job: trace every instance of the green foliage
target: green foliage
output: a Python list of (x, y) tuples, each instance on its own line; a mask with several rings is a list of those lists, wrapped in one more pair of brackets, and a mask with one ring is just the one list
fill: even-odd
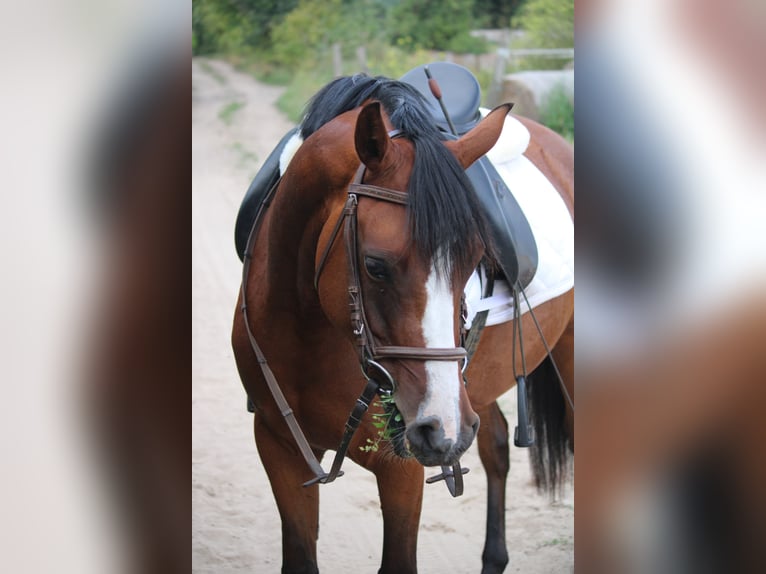
[(486, 28), (507, 28), (511, 19), (523, 3), (523, 0), (474, 0), (473, 15), (479, 27)]
[(571, 538), (560, 537), (562, 538), (557, 537), (542, 543), (538, 545), (538, 548), (548, 547), (555, 546), (564, 546), (573, 544)]
[[(247, 148), (240, 142), (236, 142), (230, 147), (238, 157), (238, 167), (241, 169), (251, 169), (258, 166), (257, 165), (258, 158), (256, 154)], [(252, 173), (254, 177), (256, 172)]]
[(310, 97), (320, 89), (325, 84), (332, 79), (332, 72), (327, 69), (318, 68), (314, 70), (303, 70), (295, 74), (283, 93), (277, 100), (277, 107), (287, 116), (289, 120), (295, 123), (299, 122), (301, 118), (306, 104)]
[(207, 61), (208, 60), (201, 59), (199, 63), (200, 67), (203, 71), (214, 79), (217, 83), (224, 86), (227, 82), (226, 78)]
[[(324, 53), (324, 57), (312, 59), (311, 65), (304, 64), (297, 70), (284, 74), (276, 74), (280, 68), (262, 64), (258, 68), (254, 75), (263, 81), (263, 70), (273, 70), (270, 77), (287, 77), (290, 81), (285, 81), (286, 89), (277, 102), (277, 106), (293, 122), (299, 121), (307, 101), (317, 90), (334, 78), (330, 55)], [(374, 76), (380, 75), (392, 78), (398, 78), (411, 69), (425, 62), (440, 60), (445, 58), (424, 50), (410, 52), (388, 45), (382, 41), (375, 41), (367, 46), (368, 73)], [(361, 71), (355, 55), (343, 61), (343, 73), (355, 73)]]
[(234, 114), (243, 107), (244, 107), (245, 103), (236, 101), (227, 104), (220, 109), (218, 115), (219, 119), (227, 125), (231, 125), (233, 118)]
[[(370, 438), (366, 439), (366, 445), (358, 448), (364, 452), (378, 452), (381, 441), (390, 441), (393, 437), (394, 431), (391, 427), (391, 421), (399, 423), (402, 421), (402, 416), (397, 409), (392, 395), (384, 395), (372, 404), (382, 409), (382, 412), (372, 413), (372, 424), (377, 430), (377, 436), (374, 440)], [(389, 408), (385, 409), (386, 405)]]
[(318, 49), (327, 47), (338, 38), (342, 0), (329, 0), (321, 2), (313, 2), (309, 0), (303, 0), (273, 31), (273, 57), (275, 62), (292, 69), (296, 68), (313, 53)]
[(564, 86), (558, 86), (549, 95), (540, 115), (541, 123), (560, 134), (573, 144), (574, 138), (574, 107), (565, 91)]
[(271, 45), (271, 30), (274, 24), (295, 7), (297, 0), (193, 0), (192, 10), (193, 51), (195, 55), (219, 52), (232, 53), (255, 49), (264, 49)]
[(526, 30), (528, 37), (527, 43), (533, 48), (568, 48), (574, 46), (574, 0), (527, 0), (521, 7), (516, 17), (512, 19), (512, 27)]
[(384, 13), (384, 6), (375, 0), (326, 0), (322, 2), (311, 0), (301, 0), (297, 7), (285, 17), (281, 23), (274, 27), (272, 37), (274, 62), (292, 69), (313, 66), (317, 59), (326, 55), (334, 43), (340, 42), (346, 50), (354, 50), (357, 46), (367, 44), (380, 35), (379, 25)]
[(508, 3), (497, 0), (400, 0), (236, 0), (193, 0), (192, 9), (193, 54), (197, 55), (214, 53), (235, 54), (259, 53), (280, 66), (295, 70), (304, 65), (311, 65), (326, 54), (334, 42), (340, 42), (346, 52), (343, 57), (349, 58), (356, 47), (382, 41), (409, 52), (419, 49), (446, 50), (461, 53), (483, 53), (488, 48), (484, 40), (471, 37), (469, 33), (475, 21), (473, 15), (479, 3), (492, 21), (504, 18), (521, 0)]
[(467, 35), (472, 27), (473, 0), (403, 0), (390, 10), (388, 26), (393, 43), (399, 47), (410, 50), (421, 48), (440, 50), (451, 50), (450, 42), (462, 35)]
[[(446, 55), (434, 54), (433, 49), (455, 53), (485, 53), (489, 47), (486, 40), (469, 35), (478, 0), (275, 0), (193, 0), (193, 49), (195, 55), (215, 53), (224, 55), (237, 68), (253, 75), (263, 82), (288, 86), (276, 105), (293, 121), (299, 121), (306, 102), (319, 88), (333, 78), (332, 47), (336, 42), (342, 46), (342, 73), (348, 74), (363, 71), (396, 79), (414, 67), (425, 62), (446, 59)], [(507, 8), (504, 2), (497, 0), (483, 3), (497, 15)], [(366, 48), (366, 64), (358, 62), (356, 51), (360, 45)]]
[(490, 50), (488, 42), (482, 38), (472, 36), (467, 32), (463, 32), (452, 38), (449, 42), (447, 48), (449, 51), (461, 54), (482, 54), (486, 53)]
[[(525, 38), (514, 47), (539, 48), (570, 48), (574, 46), (574, 5), (573, 0), (527, 0), (522, 6), (511, 22), (512, 27), (522, 29), (525, 33)], [(531, 70), (562, 69), (572, 61), (568, 59), (531, 56), (516, 61), (516, 70)]]
[(391, 78), (399, 78), (413, 68), (421, 64), (439, 59), (444, 59), (443, 57), (437, 58), (430, 52), (420, 49), (409, 51), (404, 50), (398, 47), (389, 45), (383, 42), (379, 42), (368, 47), (368, 60), (370, 74), (375, 75), (380, 75)]

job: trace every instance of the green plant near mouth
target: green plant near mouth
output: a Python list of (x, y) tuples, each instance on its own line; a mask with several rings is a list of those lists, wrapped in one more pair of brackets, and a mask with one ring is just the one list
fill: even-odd
[(372, 424), (377, 430), (377, 436), (374, 440), (370, 438), (366, 439), (366, 445), (359, 447), (362, 452), (378, 452), (381, 441), (388, 441), (392, 440), (395, 430), (390, 423), (393, 421), (398, 423), (402, 421), (401, 413), (397, 410), (392, 395), (384, 395), (377, 399), (373, 404), (381, 408), (383, 412), (372, 414)]

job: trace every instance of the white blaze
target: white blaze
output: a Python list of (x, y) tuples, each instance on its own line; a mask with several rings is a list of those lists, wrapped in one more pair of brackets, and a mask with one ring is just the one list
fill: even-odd
[[(425, 361), (425, 367), (427, 379), (426, 395), (419, 409), (419, 417), (437, 416), (441, 419), (446, 438), (457, 441), (460, 420), (459, 405), (460, 380), (457, 361)], [(454, 314), (453, 295), (449, 283), (433, 265), (426, 283), (426, 305), (422, 323), (422, 329), (426, 347), (454, 348)]]

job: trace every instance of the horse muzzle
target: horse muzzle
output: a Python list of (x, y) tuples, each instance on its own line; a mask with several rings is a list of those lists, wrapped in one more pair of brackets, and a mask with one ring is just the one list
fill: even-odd
[(440, 417), (431, 415), (414, 421), (408, 425), (404, 436), (405, 445), (411, 454), (424, 466), (450, 466), (458, 462), (460, 457), (472, 443), (479, 427), (479, 420), (478, 415), (474, 415), (474, 419), (467, 424), (463, 424), (456, 440), (447, 438)]

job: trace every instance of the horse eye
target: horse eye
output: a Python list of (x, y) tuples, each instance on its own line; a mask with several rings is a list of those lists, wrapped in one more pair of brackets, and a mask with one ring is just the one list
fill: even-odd
[(387, 266), (384, 261), (372, 257), (366, 256), (364, 260), (366, 271), (371, 278), (378, 280), (385, 280), (389, 278), (390, 274)]

